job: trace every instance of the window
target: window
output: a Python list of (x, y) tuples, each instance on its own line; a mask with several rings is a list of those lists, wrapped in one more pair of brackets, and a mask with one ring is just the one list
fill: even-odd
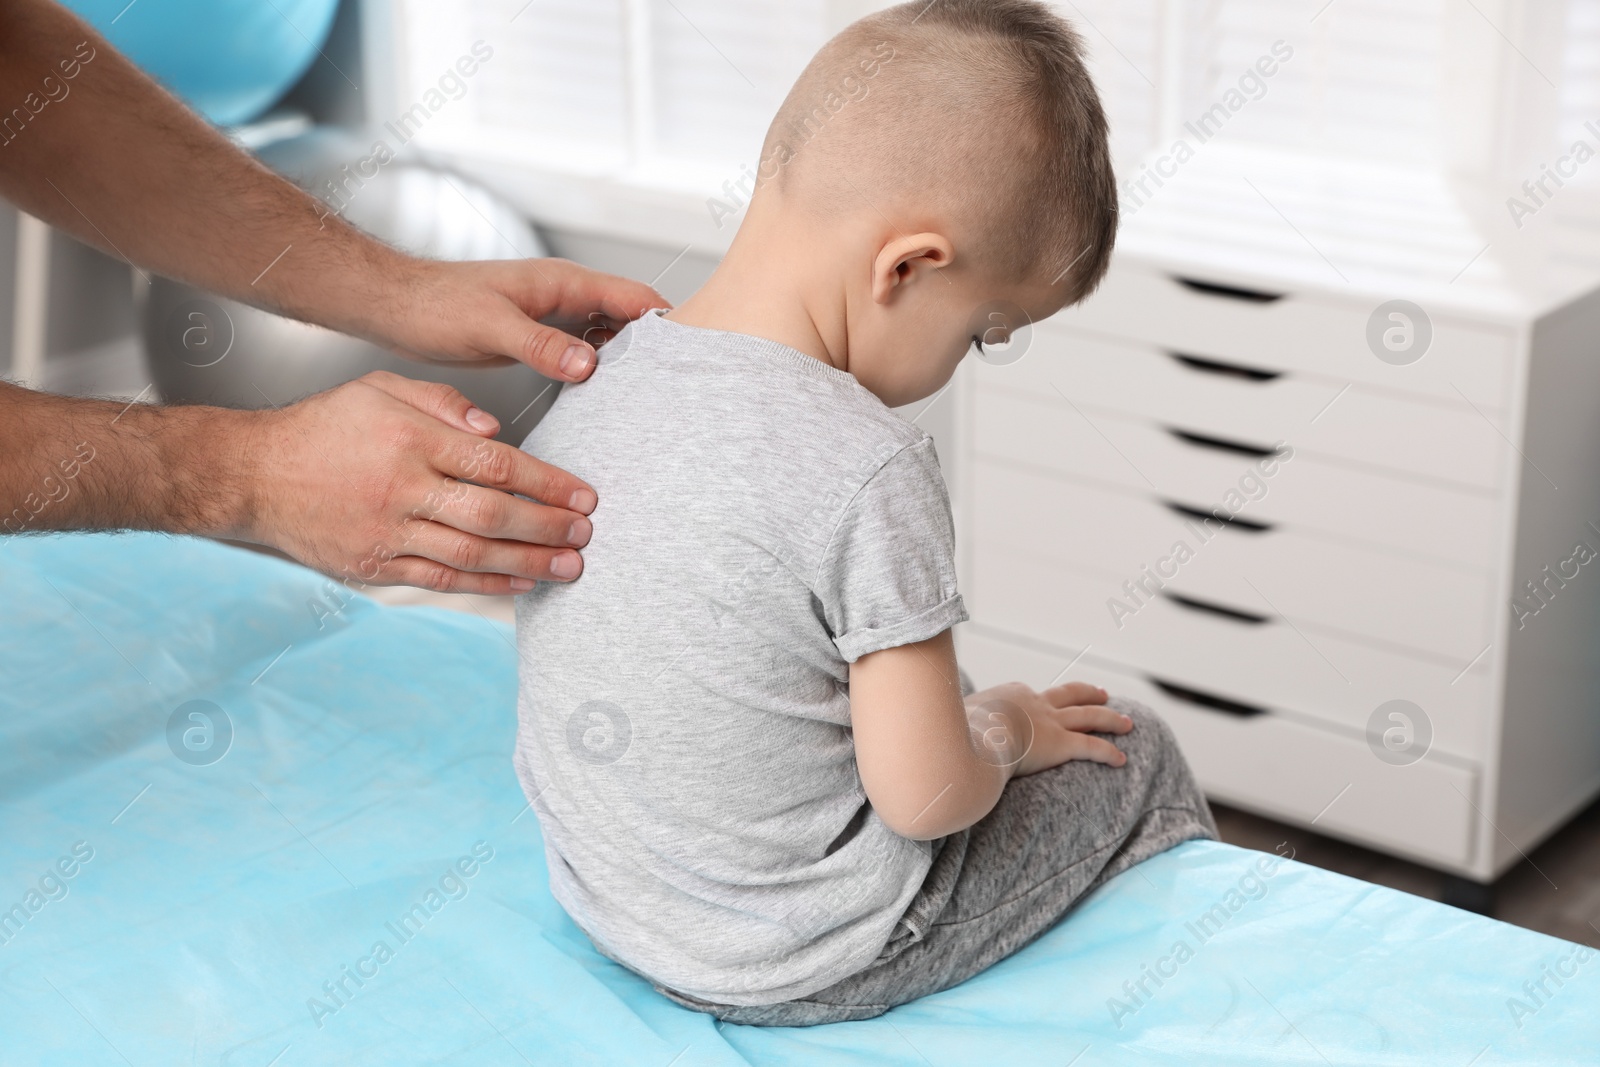
[[(1220, 0), (1209, 3), (1184, 5), (1191, 22), (1184, 29), (1188, 45), (1184, 59), (1183, 118), (1187, 122), (1211, 108), (1231, 90), (1239, 89), (1248, 101), (1222, 134), (1231, 140), (1313, 154), (1423, 164), (1440, 160), (1439, 71), (1441, 0), (1333, 0), (1325, 6), (1303, 0)], [(1270, 78), (1250, 78), (1248, 73), (1265, 56), (1277, 70)], [(1277, 62), (1286, 50), (1292, 57)], [(1272, 46), (1281, 41), (1276, 57)]]
[(824, 0), (464, 0), (446, 5), (432, 0), (405, 0), (398, 29), (401, 112), (480, 39), (494, 55), (469, 81), (466, 93), (438, 111), (422, 136), (439, 147), (465, 143), (565, 170), (605, 173), (629, 172), (666, 182), (716, 185), (757, 156), (767, 123), (811, 55), (829, 37)]
[[(1587, 143), (1592, 150), (1600, 151), (1600, 0), (1569, 0), (1561, 65), (1557, 129), (1552, 154), (1564, 154), (1580, 141)], [(1593, 165), (1585, 165), (1577, 175), (1577, 181), (1592, 183), (1600, 181), (1600, 160)]]
[(397, 113), (403, 113), (480, 40), (492, 50), (492, 56), (470, 80), (460, 99), (451, 99), (432, 116), (420, 138), (437, 142), (469, 137), (515, 154), (567, 162), (574, 170), (611, 169), (626, 161), (629, 144), (627, 58), (624, 47), (624, 0), (536, 0), (519, 11), (524, 0), (513, 3), (477, 0), (444, 4), (429, 0), (406, 0), (395, 32), (399, 44)]
[[(1117, 158), (1124, 164), (1146, 150), (1162, 149), (1236, 90), (1249, 102), (1227, 119), (1226, 140), (1303, 152), (1422, 163), (1438, 158), (1441, 0), (1335, 0), (1324, 8), (1301, 0), (1057, 0), (1056, 7), (1079, 26), (1090, 46), (1093, 70), (1111, 120)], [(1274, 72), (1269, 79), (1248, 74), (1265, 56)]]
[(1161, 135), (1161, 86), (1165, 79), (1163, 68), (1164, 6), (1161, 0), (1054, 0), (1053, 6), (1079, 29), (1088, 50), (1090, 71), (1099, 90), (1111, 129), (1113, 157), (1120, 162), (1134, 159), (1156, 145)]
[(652, 98), (644, 149), (649, 153), (684, 161), (706, 158), (719, 162), (721, 171), (757, 158), (767, 126), (793, 83), (817, 49), (831, 36), (821, 3), (790, 0), (653, 0), (648, 4)]
[[(1124, 175), (1210, 113), (1218, 141), (1247, 148), (1404, 167), (1461, 169), (1509, 174), (1585, 138), (1600, 148), (1600, 136), (1584, 125), (1600, 119), (1600, 0), (1511, 0), (1487, 7), (1431, 0), (1048, 0), (1082, 32), (1112, 126), (1113, 152)], [(399, 94), (393, 113), (405, 113), (480, 39), (494, 56), (430, 117), (420, 137), (436, 148), (489, 152), (567, 173), (609, 175), (707, 196), (755, 160), (766, 124), (809, 57), (843, 22), (884, 4), (876, 0), (408, 0), (399, 0), (395, 32)], [(1268, 57), (1276, 59), (1272, 77), (1256, 80), (1249, 73)], [(1246, 101), (1223, 118), (1218, 103)], [(1600, 163), (1581, 180), (1600, 180)], [(1278, 41), (1293, 57), (1273, 56)]]

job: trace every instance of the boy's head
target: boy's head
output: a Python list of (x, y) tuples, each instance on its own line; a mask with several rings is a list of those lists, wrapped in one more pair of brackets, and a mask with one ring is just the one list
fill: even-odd
[(1105, 271), (1116, 229), (1116, 194), (1103, 111), (1083, 61), (1082, 40), (1064, 20), (1034, 0), (917, 0), (870, 15), (846, 28), (814, 57), (785, 100), (766, 137), (750, 220), (767, 241), (782, 239), (812, 288), (838, 286), (824, 297), (842, 314), (846, 336), (832, 340), (847, 354), (848, 370), (890, 404), (908, 403), (942, 387), (979, 332), (997, 342), (987, 310), (1002, 302), (1039, 319), (1089, 294)]

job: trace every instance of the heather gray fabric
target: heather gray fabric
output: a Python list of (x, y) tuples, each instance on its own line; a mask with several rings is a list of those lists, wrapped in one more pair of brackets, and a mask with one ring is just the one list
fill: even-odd
[(897, 836), (870, 810), (855, 767), (846, 687), (849, 663), (868, 652), (931, 638), (967, 616), (956, 588), (950, 506), (931, 440), (844, 373), (784, 345), (680, 324), (651, 313), (606, 346), (591, 379), (564, 392), (523, 447), (593, 484), (600, 498), (582, 578), (568, 585), (543, 583), (517, 602), (520, 684), (517, 770), (543, 829), (553, 894), (601, 951), (665, 987), (723, 1004), (758, 1005), (804, 997), (877, 960), (930, 869), (932, 845)]
[(891, 1008), (956, 985), (1028, 945), (1061, 919), (1074, 904), (1105, 881), (1150, 856), (1188, 839), (1217, 836), (1213, 818), (1167, 725), (1143, 704), (1113, 696), (1110, 705), (1134, 718), (1132, 732), (1112, 739), (1129, 757), (1121, 769), (1080, 761), (1009, 781), (996, 808), (971, 828), (935, 841), (935, 859), (925, 883), (877, 960), (869, 967), (802, 999), (764, 1006), (734, 1006), (709, 1003), (656, 987), (679, 1003), (735, 1023), (793, 1026), (872, 1018)]

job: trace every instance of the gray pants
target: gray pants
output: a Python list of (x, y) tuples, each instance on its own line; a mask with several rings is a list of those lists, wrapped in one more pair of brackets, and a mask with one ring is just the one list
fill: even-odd
[(870, 966), (802, 999), (760, 1006), (729, 1006), (702, 1001), (657, 986), (657, 990), (682, 1005), (737, 1024), (803, 1026), (876, 1017), (891, 1008), (952, 987), (1022, 949), (1057, 923), (1080, 899), (1114, 875), (1184, 840), (1216, 837), (1215, 823), (1169, 728), (1152, 710), (1134, 701), (1112, 697), (1108, 704), (1134, 719), (1132, 732), (1112, 739), (1129, 757), (1121, 769), (1079, 760), (1009, 782), (993, 810), (970, 828), (934, 841), (934, 864), (880, 956)]

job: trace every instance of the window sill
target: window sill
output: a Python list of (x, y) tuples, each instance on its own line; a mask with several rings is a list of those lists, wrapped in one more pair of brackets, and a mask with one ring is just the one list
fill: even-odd
[(737, 176), (737, 168), (719, 180), (708, 169), (697, 172), (666, 162), (625, 170), (590, 167), (559, 168), (533, 157), (495, 150), (480, 143), (434, 141), (422, 150), (429, 159), (457, 170), (491, 188), (542, 227), (656, 244), (676, 251), (686, 248), (718, 255), (725, 253), (743, 216), (742, 203), (735, 212), (712, 214), (713, 199), (728, 205), (725, 195), (718, 195), (720, 183)]

